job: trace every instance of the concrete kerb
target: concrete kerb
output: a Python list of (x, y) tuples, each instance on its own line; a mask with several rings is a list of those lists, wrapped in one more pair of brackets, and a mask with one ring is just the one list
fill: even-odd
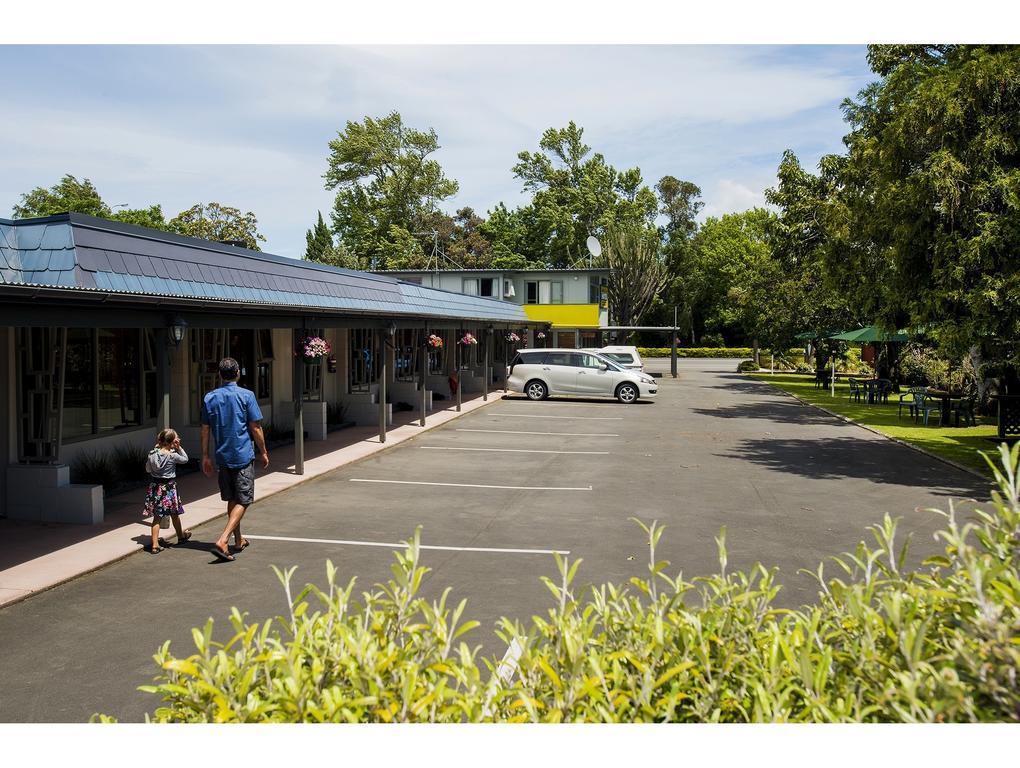
[(938, 455), (911, 443), (887, 434), (879, 430), (863, 424), (826, 408), (806, 400), (780, 387), (765, 381), (761, 383), (767, 384), (783, 394), (788, 396), (803, 404), (821, 411), (846, 423), (859, 427), (879, 436), (923, 454), (929, 457), (979, 478), (986, 482), (990, 479), (976, 470), (944, 457)]
[[(17, 603), (35, 595), (102, 569), (143, 551), (133, 539), (139, 532), (138, 524), (132, 523), (0, 571), (0, 608)], [(259, 486), (257, 497), (260, 501), (338, 468), (349, 466), (406, 442), (416, 436), (503, 399), (503, 393), (495, 391), (484, 402), (480, 396), (463, 403), (460, 413), (451, 408), (431, 413), (432, 422), (422, 427), (415, 422), (388, 430), (386, 443), (372, 442), (372, 438), (361, 440), (305, 462), (305, 474), (298, 476), (283, 470), (258, 478)], [(227, 515), (218, 492), (187, 503), (187, 527), (194, 528)], [(337, 454), (354, 454), (337, 462)], [(168, 540), (175, 538), (172, 530)]]

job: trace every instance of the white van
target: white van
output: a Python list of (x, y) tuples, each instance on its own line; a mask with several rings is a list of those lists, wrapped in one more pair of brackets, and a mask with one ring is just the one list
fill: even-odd
[(600, 354), (576, 349), (554, 348), (521, 350), (514, 357), (508, 369), (508, 389), (523, 393), (531, 400), (542, 400), (551, 395), (601, 396), (617, 398), (621, 403), (630, 404), (641, 398), (651, 398), (657, 394), (658, 384), (653, 378), (635, 370), (626, 369)]
[(644, 371), (644, 367), (643, 362), (635, 346), (608, 346), (594, 351), (615, 362), (622, 367), (635, 370)]

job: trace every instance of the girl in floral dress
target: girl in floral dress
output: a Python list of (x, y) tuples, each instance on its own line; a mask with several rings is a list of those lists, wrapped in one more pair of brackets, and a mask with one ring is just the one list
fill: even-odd
[(177, 542), (181, 543), (191, 538), (192, 531), (182, 529), (179, 515), (185, 512), (176, 488), (176, 466), (188, 462), (188, 456), (181, 447), (178, 434), (172, 429), (164, 429), (158, 434), (156, 446), (149, 452), (146, 463), (146, 469), (151, 476), (144, 503), (144, 517), (152, 516), (151, 545), (145, 551), (155, 554), (163, 550), (163, 541), (158, 537), (162, 520), (169, 516), (177, 535)]

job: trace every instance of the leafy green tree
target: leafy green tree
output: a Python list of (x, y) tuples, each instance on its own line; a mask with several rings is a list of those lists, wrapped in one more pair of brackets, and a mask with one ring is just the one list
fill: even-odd
[(671, 325), (674, 321), (674, 306), (678, 311), (676, 316), (678, 326), (689, 334), (693, 344), (696, 327), (699, 332), (704, 329), (704, 313), (700, 304), (706, 287), (693, 246), (693, 238), (697, 230), (696, 218), (703, 207), (700, 188), (691, 182), (667, 175), (661, 178), (655, 188), (659, 198), (659, 212), (667, 221), (658, 229), (664, 241), (664, 256), (670, 276), (668, 284), (657, 298), (649, 315), (649, 325)]
[(654, 230), (631, 226), (614, 228), (606, 235), (600, 263), (611, 270), (608, 287), (608, 296), (614, 325), (638, 325), (654, 299), (667, 283), (669, 275), (661, 253), (660, 242)]
[(255, 214), (250, 212), (243, 213), (238, 209), (215, 202), (211, 202), (207, 204), (199, 203), (180, 213), (168, 222), (167, 226), (169, 230), (178, 234), (214, 241), (236, 240), (244, 243), (244, 247), (254, 250), (260, 250), (258, 242), (266, 239), (257, 231), (257, 220)]
[(833, 239), (826, 266), (864, 311), (889, 329), (908, 325), (926, 328), (946, 353), (958, 359), (974, 344), (1015, 364), (1020, 363), (1020, 152), (1020, 47), (1007, 45), (870, 45), (867, 60), (880, 79), (860, 92), (856, 100), (843, 103), (851, 131), (845, 140), (848, 152), (839, 171), (840, 187), (828, 210)]
[(102, 199), (93, 183), (87, 178), (80, 181), (73, 175), (66, 174), (58, 183), (48, 189), (43, 187), (37, 187), (21, 196), (21, 202), (13, 207), (13, 215), (17, 218), (41, 217), (70, 212), (80, 213), (110, 219), (111, 209)]
[(536, 219), (534, 207), (529, 205), (511, 211), (501, 202), (493, 210), (489, 211), (487, 219), (479, 225), (480, 232), (491, 243), (492, 265), (497, 268), (508, 269), (543, 268), (548, 266), (543, 244)]
[(528, 248), (522, 255), (531, 260), (543, 260), (556, 267), (565, 267), (587, 256), (586, 240), (589, 235), (603, 236), (612, 228), (630, 229), (653, 226), (658, 212), (658, 202), (653, 191), (644, 185), (639, 168), (618, 171), (583, 142), (583, 129), (571, 121), (565, 129), (547, 129), (541, 138), (538, 152), (521, 151), (512, 172), (533, 195), (531, 210), (521, 215), (530, 230), (524, 244)]
[(312, 261), (323, 261), (323, 256), (333, 250), (334, 246), (333, 238), (331, 233), (324, 221), (320, 210), (318, 214), (316, 225), (306, 233), (306, 246), (305, 259)]
[(430, 158), (440, 147), (436, 132), (416, 130), (405, 125), (399, 113), (395, 111), (382, 118), (366, 117), (363, 122), (348, 121), (344, 130), (329, 144), (330, 152), (325, 180), (326, 189), (337, 191), (331, 218), (334, 231), (343, 245), (380, 268), (396, 266), (388, 260), (391, 256), (401, 263), (418, 258), (415, 253), (424, 252), (422, 242), (412, 252), (408, 251), (409, 238), (432, 239), (424, 234), (426, 222), (439, 203), (455, 194), (458, 189), (457, 183), (447, 178), (438, 162)]
[(125, 223), (160, 230), (167, 230), (168, 226), (163, 213), (161, 205), (157, 204), (146, 208), (116, 210), (107, 218)]

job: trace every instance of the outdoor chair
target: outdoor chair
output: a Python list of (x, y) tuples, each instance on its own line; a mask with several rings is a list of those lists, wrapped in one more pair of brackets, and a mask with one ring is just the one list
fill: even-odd
[(923, 415), (923, 421), (924, 427), (928, 425), (929, 414), (934, 411), (941, 413), (941, 401), (936, 398), (928, 397), (926, 393), (920, 394), (912, 407), (915, 424)]
[(902, 409), (906, 404), (909, 409), (909, 417), (914, 418), (914, 410), (918, 400), (926, 396), (926, 389), (923, 387), (912, 387), (907, 392), (900, 395), (898, 406), (898, 418), (902, 417)]
[(856, 400), (857, 402), (861, 402), (862, 388), (860, 383), (855, 377), (848, 377), (848, 383), (850, 390), (848, 400)]
[(955, 421), (955, 426), (960, 427), (961, 415), (964, 417), (964, 423), (972, 426), (976, 426), (976, 419), (974, 411), (977, 399), (976, 395), (970, 395), (955, 402), (952, 409)]
[(888, 379), (879, 379), (876, 383), (876, 400), (879, 400), (883, 403), (888, 403), (889, 396), (893, 393), (893, 383)]

